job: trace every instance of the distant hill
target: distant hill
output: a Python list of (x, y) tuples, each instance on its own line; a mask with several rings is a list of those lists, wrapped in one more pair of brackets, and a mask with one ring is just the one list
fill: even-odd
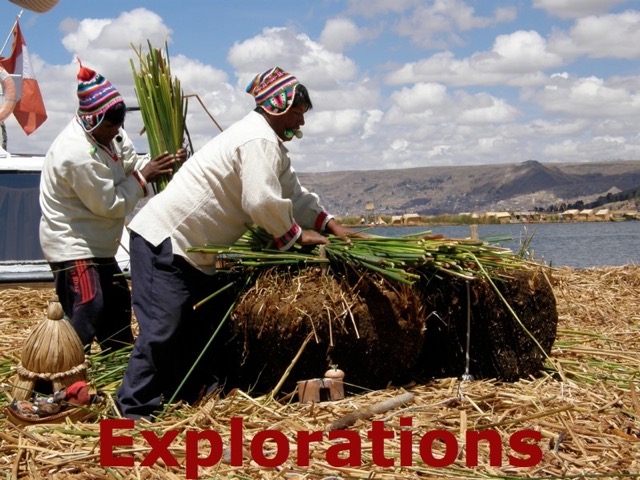
[(587, 204), (614, 192), (623, 192), (640, 188), (640, 160), (584, 163), (561, 163), (545, 164), (530, 159), (523, 163), (448, 167), (428, 167), (407, 169), (369, 171), (349, 171), (314, 173), (303, 172), (299, 174), (302, 184), (320, 196), (325, 207), (334, 214), (342, 216), (364, 215), (366, 203), (375, 204), (375, 213), (383, 215), (396, 215), (406, 213), (417, 213), (421, 215), (435, 215), (449, 213), (546, 209), (552, 206), (581, 202)]
[[(625, 191), (614, 191), (618, 189), (613, 189), (603, 196), (599, 196), (595, 201), (585, 204), (584, 203), (584, 208), (590, 209), (599, 208), (605, 206), (610, 206), (613, 208), (629, 208), (630, 204), (636, 205), (640, 205), (640, 187), (636, 187)], [(568, 208), (575, 208), (579, 206), (579, 205), (569, 205)]]

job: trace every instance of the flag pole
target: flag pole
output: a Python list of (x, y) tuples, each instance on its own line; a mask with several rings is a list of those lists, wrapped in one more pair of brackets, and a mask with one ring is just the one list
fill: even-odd
[(1, 56), (8, 43), (19, 20), (24, 10), (20, 10), (19, 14), (16, 17), (16, 19), (11, 29), (7, 38), (0, 51), (0, 56)]

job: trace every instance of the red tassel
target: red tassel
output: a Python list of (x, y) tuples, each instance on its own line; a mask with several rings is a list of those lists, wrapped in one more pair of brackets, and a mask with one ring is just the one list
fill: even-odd
[(96, 72), (91, 69), (88, 68), (83, 66), (79, 58), (76, 57), (80, 66), (80, 69), (77, 75), (78, 80), (83, 81), (88, 81), (92, 79), (96, 74)]

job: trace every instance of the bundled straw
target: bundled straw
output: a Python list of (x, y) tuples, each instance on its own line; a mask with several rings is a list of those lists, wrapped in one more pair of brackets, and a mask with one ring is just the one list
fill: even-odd
[[(587, 269), (556, 268), (553, 283), (561, 322), (552, 356), (563, 368), (534, 379), (526, 378), (513, 383), (490, 380), (461, 381), (456, 378), (437, 379), (410, 389), (415, 403), (359, 421), (348, 429), (362, 437), (362, 466), (332, 467), (325, 461), (326, 452), (336, 452), (335, 442), (325, 439), (314, 443), (310, 466), (299, 466), (294, 445), (285, 463), (277, 468), (260, 467), (246, 455), (241, 466), (230, 466), (227, 448), (223, 459), (211, 466), (199, 466), (199, 478), (250, 478), (279, 479), (340, 477), (345, 478), (374, 478), (378, 480), (440, 478), (636, 478), (640, 469), (640, 417), (638, 371), (640, 360), (640, 266)], [(230, 438), (230, 418), (242, 418), (245, 445), (260, 432), (277, 428), (293, 443), (300, 431), (324, 431), (337, 420), (404, 395), (403, 390), (389, 388), (347, 397), (343, 400), (312, 405), (251, 395), (239, 390), (220, 396), (215, 394), (192, 406), (180, 404), (155, 423), (136, 422), (136, 430), (130, 434), (133, 444), (113, 454), (133, 457), (136, 465), (156, 451), (140, 431), (160, 437), (168, 430), (178, 429), (183, 432), (171, 442), (171, 450), (180, 463), (173, 467), (160, 460), (148, 467), (109, 467), (100, 465), (100, 422), (15, 428), (0, 414), (0, 470), (2, 478), (43, 478), (73, 480), (91, 478), (119, 478), (123, 480), (185, 478), (186, 431), (217, 431), (224, 440)], [(54, 289), (11, 287), (0, 291), (0, 385), (7, 385), (14, 374), (14, 361), (24, 344), (29, 329), (42, 319), (42, 312)], [(428, 466), (414, 450), (412, 466), (399, 466), (402, 431), (411, 431), (414, 449), (425, 433), (446, 430), (464, 442), (467, 431), (489, 429), (501, 434), (498, 447), (486, 439), (479, 442), (478, 465), (469, 466), (466, 443), (450, 466)], [(515, 455), (508, 442), (512, 434), (529, 428), (541, 432), (542, 459), (532, 468), (510, 466), (508, 455)], [(113, 395), (126, 365), (126, 354), (104, 366), (105, 358), (92, 358), (91, 375), (98, 389)], [(384, 440), (384, 456), (395, 461), (392, 467), (376, 466), (372, 455), (381, 456), (366, 439), (374, 420), (385, 422), (385, 429), (396, 434)], [(434, 441), (434, 454), (442, 457), (443, 441)], [(495, 451), (501, 452), (501, 465), (490, 464)], [(0, 403), (8, 403), (7, 390), (0, 387)], [(411, 428), (400, 424), (402, 417), (412, 419)]]
[(68, 386), (79, 380), (86, 380), (86, 370), (88, 366), (81, 341), (73, 327), (64, 317), (63, 310), (56, 296), (48, 302), (47, 317), (35, 326), (26, 340), (21, 355), (21, 361), (16, 368), (17, 375), (14, 381), (13, 398), (20, 400), (26, 400), (30, 398), (38, 381), (49, 383), (53, 392)]
[[(176, 153), (183, 145), (186, 129), (187, 102), (183, 94), (179, 79), (171, 76), (168, 48), (165, 42), (164, 54), (161, 50), (152, 47), (148, 41), (149, 52), (143, 55), (142, 49), (135, 50), (141, 67), (137, 72), (132, 59), (131, 64), (134, 75), (135, 89), (149, 143), (151, 156), (155, 157), (165, 152)], [(155, 181), (156, 192), (162, 191), (170, 180), (171, 176), (164, 176)], [(174, 166), (174, 173), (180, 166), (177, 162)]]
[(215, 254), (222, 263), (234, 267), (250, 267), (257, 268), (284, 265), (319, 263), (332, 263), (345, 264), (381, 274), (388, 279), (410, 285), (426, 274), (452, 275), (468, 279), (487, 276), (498, 270), (527, 268), (533, 264), (508, 249), (477, 240), (438, 238), (422, 234), (400, 237), (388, 237), (373, 235), (363, 238), (354, 237), (348, 238), (330, 237), (331, 243), (309, 250), (297, 245), (290, 251), (282, 252), (272, 248), (270, 235), (260, 228), (249, 227), (248, 233), (232, 246), (209, 244), (203, 247), (192, 247), (190, 251)]

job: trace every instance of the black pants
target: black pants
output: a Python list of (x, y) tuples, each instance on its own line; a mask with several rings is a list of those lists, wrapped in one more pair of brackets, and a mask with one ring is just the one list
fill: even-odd
[(118, 349), (131, 344), (133, 340), (131, 330), (131, 296), (127, 282), (114, 258), (91, 258), (50, 264), (54, 277), (55, 290), (64, 311), (87, 350), (92, 341), (97, 340), (102, 349)]
[(140, 329), (121, 385), (116, 396), (116, 402), (123, 416), (136, 419), (143, 417), (149, 417), (161, 407), (162, 403), (174, 398), (192, 402), (209, 386), (217, 381), (214, 368), (215, 346), (206, 347), (234, 299), (232, 288), (195, 310), (194, 305), (229, 283), (230, 278), (223, 274), (207, 275), (189, 264), (183, 257), (173, 255), (170, 238), (155, 247), (135, 232), (131, 232), (130, 243), (133, 306)]

